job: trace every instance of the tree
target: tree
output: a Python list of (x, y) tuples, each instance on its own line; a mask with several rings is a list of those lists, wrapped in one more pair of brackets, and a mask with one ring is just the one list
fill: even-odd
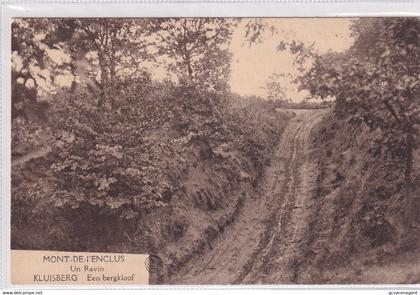
[(344, 118), (350, 123), (367, 125), (374, 134), (370, 150), (373, 156), (389, 163), (397, 170), (402, 172), (405, 184), (401, 187), (395, 183), (396, 189), (403, 188), (405, 197), (401, 205), (402, 212), (401, 216), (408, 234), (414, 222), (418, 221), (416, 209), (417, 200), (415, 195), (418, 185), (412, 180), (413, 162), (413, 154), (419, 145), (420, 105), (420, 68), (418, 64), (420, 56), (420, 18), (364, 18), (354, 21), (352, 28), (352, 35), (355, 43), (346, 52), (320, 54), (301, 42), (282, 42), (279, 46), (279, 50), (287, 49), (296, 54), (296, 61), (300, 66), (309, 61), (310, 65), (309, 70), (302, 66), (300, 75), (297, 80), (301, 89), (307, 90), (314, 96), (323, 99), (332, 97), (336, 100), (334, 110), (337, 117)]
[(405, 201), (403, 205), (404, 211), (403, 218), (408, 228), (415, 219), (412, 175), (413, 165), (413, 153), (419, 145), (420, 109), (420, 68), (418, 64), (420, 56), (420, 18), (373, 18), (356, 20), (352, 27), (352, 35), (355, 43), (344, 53), (334, 53), (330, 52), (320, 55), (301, 43), (287, 44), (281, 44), (280, 49), (288, 48), (297, 54), (297, 58), (300, 63), (311, 59), (311, 67), (299, 77), (300, 88), (308, 90), (311, 94), (322, 99), (333, 96), (336, 100), (335, 113), (351, 122), (366, 124), (376, 134), (371, 151), (375, 156), (379, 156), (388, 161), (392, 161), (394, 167), (403, 171), (405, 183)]
[[(72, 91), (79, 85), (87, 86), (89, 90), (98, 94), (98, 105), (102, 105), (106, 101), (113, 103), (113, 97), (109, 92), (114, 88), (116, 80), (149, 77), (142, 66), (142, 62), (152, 59), (147, 48), (149, 44), (145, 39), (146, 33), (144, 29), (147, 20), (131, 19), (116, 19), (94, 18), (28, 19), (16, 19), (12, 24), (12, 57), (14, 57), (14, 65), (12, 69), (13, 117), (35, 113), (42, 117), (46, 117), (45, 112), (48, 103), (38, 101), (40, 91), (51, 90), (60, 85), (55, 82), (55, 77), (64, 73), (73, 77)], [(56, 63), (48, 56), (54, 51), (70, 57), (66, 62)]]
[[(102, 105), (109, 91), (113, 89), (118, 79), (138, 77), (145, 75), (145, 70), (140, 66), (143, 61), (152, 59), (147, 49), (148, 44), (144, 38), (146, 35), (144, 28), (146, 20), (130, 19), (120, 19), (116, 18), (112, 19), (102, 18), (78, 19), (73, 18), (71, 19), (57, 19), (55, 22), (56, 29), (53, 33), (48, 35), (45, 42), (51, 46), (58, 44), (64, 45), (72, 57), (72, 73), (76, 77), (74, 87), (77, 80), (88, 84), (91, 89), (97, 87), (100, 91), (100, 99), (98, 103)], [(100, 77), (97, 80), (98, 72)], [(112, 96), (108, 99), (112, 100)]]
[(281, 100), (285, 98), (285, 90), (280, 81), (280, 79), (284, 77), (286, 75), (277, 73), (273, 73), (267, 80), (265, 88), (267, 92), (267, 97), (268, 99), (277, 100)]
[(45, 70), (51, 70), (53, 75), (65, 67), (65, 65), (55, 65), (52, 68), (52, 61), (47, 53), (47, 49), (40, 40), (42, 33), (53, 29), (50, 23), (42, 19), (36, 21), (32, 19), (16, 19), (11, 26), (11, 35), (12, 67), (11, 71), (12, 93), (12, 118), (23, 117), (31, 121), (41, 119), (46, 120), (46, 112), (49, 104), (45, 101), (40, 101), (38, 98), (39, 91), (38, 84), (42, 82), (47, 83), (50, 75), (45, 75)]
[(250, 46), (257, 44), (262, 42), (267, 35), (266, 33), (269, 32), (272, 37), (280, 33), (277, 27), (270, 24), (270, 21), (266, 21), (265, 19), (261, 18), (253, 18), (245, 21), (245, 34), (244, 39), (246, 43)]
[(155, 19), (150, 21), (149, 26), (150, 32), (158, 39), (155, 43), (158, 50), (158, 54), (165, 55), (172, 59), (175, 62), (171, 65), (170, 70), (175, 73), (181, 83), (196, 83), (214, 90), (226, 88), (229, 74), (230, 54), (228, 50), (228, 46), (232, 33), (232, 29), (236, 25), (237, 21), (233, 19), (221, 18), (189, 18), (179, 19), (171, 18), (169, 19)]
[[(336, 112), (340, 114), (350, 116), (350, 120), (363, 122), (381, 135), (376, 142), (376, 150), (383, 154), (390, 156), (403, 166), (407, 191), (411, 187), (412, 183), (411, 177), (413, 164), (413, 150), (418, 147), (419, 141), (418, 137), (420, 120), (420, 89), (418, 61), (420, 57), (420, 20), (416, 18), (379, 18), (377, 19), (362, 19), (355, 22), (352, 28), (355, 41), (353, 46), (345, 53), (329, 53), (322, 55), (310, 54), (314, 61), (310, 70), (300, 77), (301, 88), (309, 90), (311, 94), (324, 99), (331, 96), (336, 98)], [(293, 50), (300, 51), (297, 46), (292, 46)]]

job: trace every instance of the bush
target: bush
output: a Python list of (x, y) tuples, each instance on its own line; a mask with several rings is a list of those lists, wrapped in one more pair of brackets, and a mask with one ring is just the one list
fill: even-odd
[[(215, 190), (217, 198), (211, 199), (213, 211), (225, 209), (224, 204), (232, 201), (219, 193), (229, 191), (241, 177), (240, 170), (247, 171), (256, 185), (273, 148), (277, 143), (286, 119), (284, 114), (277, 113), (269, 103), (257, 98), (236, 98), (212, 92), (202, 91), (191, 86), (177, 86), (146, 81), (132, 81), (121, 85), (101, 99), (103, 103), (98, 106), (98, 97), (83, 89), (71, 93), (63, 92), (57, 94), (50, 110), (51, 142), (52, 151), (44, 158), (29, 162), (25, 166), (32, 165), (39, 170), (35, 179), (22, 178), (22, 170), (16, 169), (13, 190), (13, 218), (14, 232), (19, 236), (26, 232), (34, 221), (46, 217), (37, 232), (40, 237), (34, 245), (17, 238), (16, 248), (106, 251), (110, 245), (137, 243), (136, 239), (149, 239), (145, 247), (155, 248), (153, 240), (163, 240), (155, 236), (161, 234), (163, 239), (176, 240), (189, 227), (183, 216), (173, 216), (174, 223), (162, 227), (162, 233), (157, 233), (159, 225), (152, 223), (157, 213), (170, 215), (173, 195), (182, 192), (187, 179), (186, 172), (199, 163), (211, 171), (222, 171), (233, 180), (215, 184), (210, 181), (203, 185)], [(227, 147), (235, 154), (236, 160), (215, 157), (220, 147)], [(142, 238), (134, 238), (139, 234), (137, 223), (142, 225)], [(39, 190), (39, 184), (45, 185), (45, 191)], [(168, 235), (168, 231), (177, 232)]]

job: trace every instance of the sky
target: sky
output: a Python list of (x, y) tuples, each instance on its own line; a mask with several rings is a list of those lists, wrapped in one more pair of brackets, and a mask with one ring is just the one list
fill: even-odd
[[(314, 48), (322, 54), (330, 50), (340, 52), (345, 50), (350, 47), (353, 41), (350, 35), (350, 31), (351, 19), (343, 18), (278, 18), (276, 19), (264, 19), (267, 23), (275, 27), (278, 31), (278, 35), (273, 35), (269, 32), (266, 33), (261, 43), (250, 46), (243, 43), (245, 32), (245, 25), (246, 19), (242, 21), (233, 35), (231, 45), (231, 49), (233, 53), (231, 80), (231, 88), (233, 92), (243, 95), (257, 95), (262, 97), (266, 97), (266, 92), (264, 88), (265, 83), (271, 74), (275, 72), (295, 75), (297, 72), (296, 66), (293, 65), (294, 56), (287, 52), (278, 52), (276, 49), (281, 40), (292, 40), (301, 41), (309, 45), (314, 43)], [(296, 85), (292, 84), (290, 79), (285, 78), (283, 82), (286, 89), (286, 97), (296, 102), (303, 100), (307, 93), (303, 92), (298, 93)]]

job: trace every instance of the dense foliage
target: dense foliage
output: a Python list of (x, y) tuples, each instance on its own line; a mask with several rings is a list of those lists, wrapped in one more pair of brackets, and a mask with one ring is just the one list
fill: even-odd
[[(87, 92), (58, 92), (54, 103), (50, 108), (50, 122), (54, 126), (50, 140), (52, 147), (50, 152), (42, 158), (31, 160), (23, 166), (14, 168), (13, 203), (12, 222), (14, 226), (14, 247), (35, 247), (74, 250), (105, 250), (110, 244), (131, 242), (138, 229), (137, 224), (151, 218), (154, 212), (166, 212), (171, 210), (173, 197), (181, 198), (186, 202), (189, 196), (183, 196), (184, 174), (191, 170), (197, 161), (216, 170), (221, 168), (230, 170), (231, 183), (226, 183), (226, 190), (245, 174), (250, 175), (250, 184), (255, 185), (261, 175), (263, 168), (279, 137), (282, 122), (270, 102), (264, 102), (257, 98), (243, 98), (217, 99), (217, 94), (184, 87), (165, 85), (153, 82), (137, 84), (133, 81), (115, 90), (122, 103), (117, 109), (98, 108), (95, 96)], [(32, 233), (41, 238), (28, 243), (22, 235), (29, 235), (25, 230), (36, 224), (41, 229)], [(232, 157), (224, 157), (225, 153), (236, 153), (240, 162), (231, 163)], [(30, 167), (36, 167), (37, 171), (27, 174), (21, 172)], [(158, 231), (161, 229), (143, 225), (142, 230)], [(219, 101), (219, 107), (212, 104), (215, 100)], [(142, 235), (143, 242), (148, 238)], [(190, 105), (192, 99), (196, 102)]]
[[(353, 23), (352, 30), (355, 41), (351, 48), (345, 53), (329, 53), (321, 55), (317, 54), (303, 44), (295, 42), (287, 45), (298, 58), (298, 63), (303, 64), (308, 58), (312, 60), (312, 66), (298, 79), (301, 89), (307, 90), (313, 95), (322, 99), (334, 97), (336, 101), (335, 108), (337, 116), (346, 117), (351, 122), (367, 124), (371, 130), (380, 134), (373, 144), (372, 151), (394, 159), (397, 166), (404, 167), (407, 187), (411, 185), (411, 174), (413, 162), (413, 151), (418, 147), (419, 141), (420, 109), (420, 69), (418, 65), (420, 54), (420, 20), (416, 18), (379, 18), (375, 19), (359, 19)], [(283, 42), (280, 49), (287, 47)]]
[[(157, 248), (156, 243), (181, 237), (188, 223), (173, 207), (183, 204), (193, 210), (201, 210), (204, 217), (207, 212), (227, 208), (227, 204), (234, 204), (238, 196), (230, 192), (240, 180), (255, 185), (272, 150), (279, 138), (286, 115), (281, 115), (275, 111), (272, 104), (261, 99), (236, 97), (229, 92), (228, 86), (230, 58), (228, 47), (236, 20), (212, 18), (194, 19), (157, 19), (151, 20), (117, 19), (20, 19), (14, 23), (13, 105), (16, 110), (31, 108), (43, 102), (43, 116), (27, 116), (15, 111), (12, 126), (13, 163), (12, 180), (12, 247), (17, 248), (106, 251), (114, 247), (119, 251), (127, 249), (150, 252)], [(165, 68), (168, 75), (162, 79), (152, 78), (153, 63)], [(195, 173), (202, 174), (201, 192), (188, 183)], [(216, 184), (212, 177), (221, 177)]]

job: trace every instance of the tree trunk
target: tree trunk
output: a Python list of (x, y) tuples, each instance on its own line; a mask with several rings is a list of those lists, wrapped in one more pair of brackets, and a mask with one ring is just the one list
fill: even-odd
[(107, 66), (106, 61), (103, 55), (103, 53), (99, 52), (98, 55), (99, 62), (99, 66), (101, 71), (100, 92), (98, 102), (98, 107), (103, 106), (105, 102), (105, 94), (108, 81), (107, 72)]
[[(116, 65), (115, 58), (113, 55), (109, 57), (110, 59), (110, 65), (109, 69), (110, 75), (110, 79), (108, 82), (109, 86), (108, 84), (109, 89), (113, 90), (117, 84), (116, 81), (117, 77), (116, 76)], [(111, 101), (110, 102), (113, 109), (114, 109), (116, 105), (116, 102), (114, 98), (114, 95), (109, 95), (111, 96), (107, 98)]]
[(406, 143), (405, 166), (405, 196), (404, 221), (406, 229), (406, 233), (410, 234), (410, 229), (413, 225), (416, 220), (416, 203), (415, 197), (413, 193), (412, 176), (413, 163), (414, 141), (414, 137), (413, 133), (409, 132), (406, 136)]
[(190, 59), (187, 59), (187, 67), (189, 79), (192, 80), (193, 76), (193, 69), (192, 71), (191, 63)]
[(412, 133), (407, 133), (406, 138), (406, 145), (405, 166), (405, 179), (406, 189), (411, 190), (412, 185), (412, 181), (411, 177), (413, 165), (413, 159), (414, 141), (414, 137)]

